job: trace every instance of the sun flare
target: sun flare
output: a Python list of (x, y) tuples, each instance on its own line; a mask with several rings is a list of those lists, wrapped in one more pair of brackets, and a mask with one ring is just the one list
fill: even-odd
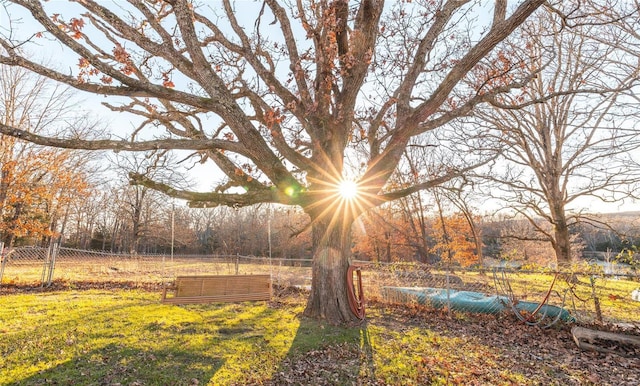
[(338, 185), (338, 190), (339, 194), (343, 199), (350, 200), (355, 199), (358, 194), (358, 188), (357, 184), (353, 181), (349, 180), (342, 180)]

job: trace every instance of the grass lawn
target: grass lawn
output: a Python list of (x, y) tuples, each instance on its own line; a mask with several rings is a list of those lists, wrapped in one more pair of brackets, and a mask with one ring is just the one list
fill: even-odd
[(368, 311), (367, 323), (349, 328), (338, 328), (302, 318), (305, 296), (298, 293), (280, 294), (271, 302), (177, 306), (159, 304), (159, 292), (119, 285), (100, 289), (80, 289), (65, 285), (49, 291), (0, 290), (0, 385), (231, 385), (235, 384), (366, 385), (444, 385), (448, 384), (543, 385), (557, 384), (632, 385), (640, 378), (640, 359), (581, 352), (576, 348), (566, 327), (546, 330), (524, 326), (508, 316), (457, 315), (449, 319), (439, 312), (409, 307), (373, 305)]

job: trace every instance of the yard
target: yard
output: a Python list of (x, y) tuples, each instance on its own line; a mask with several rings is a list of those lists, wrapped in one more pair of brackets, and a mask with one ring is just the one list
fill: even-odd
[(573, 343), (568, 325), (544, 330), (523, 325), (511, 315), (448, 314), (415, 306), (371, 304), (364, 324), (344, 329), (321, 324), (301, 317), (306, 295), (291, 289), (277, 291), (271, 302), (177, 306), (160, 304), (160, 289), (156, 284), (70, 282), (56, 281), (52, 287), (45, 290), (12, 285), (0, 287), (0, 385), (78, 384), (83, 385), (230, 385), (234, 384), (277, 385), (387, 385), (489, 384), (504, 385), (636, 385), (640, 375), (640, 359), (580, 351)]

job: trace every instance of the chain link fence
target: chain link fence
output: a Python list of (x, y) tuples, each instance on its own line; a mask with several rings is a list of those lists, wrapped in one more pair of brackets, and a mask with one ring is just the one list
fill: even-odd
[(153, 254), (120, 254), (59, 247), (55, 245), (49, 248), (35, 247), (20, 247), (5, 251), (2, 255), (2, 267), (0, 273), (0, 285), (21, 284), (39, 286), (51, 285), (53, 279), (65, 281), (129, 282), (140, 283), (163, 283), (168, 282), (181, 275), (271, 274), (275, 283), (285, 286), (299, 286), (303, 288), (310, 286), (311, 280), (311, 261), (299, 259), (271, 259), (264, 257), (233, 255), (185, 255)]
[(420, 304), (449, 311), (460, 311), (477, 313), (498, 314), (504, 312), (514, 312), (524, 323), (548, 327), (559, 321), (576, 321), (582, 323), (605, 323), (628, 324), (640, 327), (640, 272), (630, 271), (607, 274), (596, 265), (581, 267), (565, 272), (546, 269), (484, 268), (466, 268), (428, 265), (415, 263), (374, 263), (360, 262), (363, 266), (366, 297), (388, 303)]
[[(594, 264), (575, 269), (570, 272), (557, 272), (546, 269), (532, 269), (500, 268), (468, 269), (412, 263), (375, 263), (364, 261), (354, 261), (361, 267), (364, 295), (367, 300), (388, 304), (402, 303), (417, 304), (452, 311), (495, 314), (505, 312), (513, 312), (525, 323), (548, 327), (560, 320), (587, 323), (615, 323), (640, 324), (640, 272), (630, 270), (611, 273)], [(74, 282), (123, 282), (165, 284), (182, 275), (270, 274), (275, 285), (309, 290), (311, 283), (311, 260), (288, 259), (235, 255), (130, 255), (71, 249), (53, 245), (49, 248), (25, 247), (16, 248), (3, 252), (0, 270), (0, 295), (3, 287), (14, 285), (48, 286), (55, 280)]]

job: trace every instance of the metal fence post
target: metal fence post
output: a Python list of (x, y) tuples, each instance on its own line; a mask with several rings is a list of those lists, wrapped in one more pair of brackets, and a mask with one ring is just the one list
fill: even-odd
[(52, 244), (52, 248), (50, 256), (50, 263), (47, 281), (47, 287), (51, 286), (53, 278), (55, 267), (57, 255), (59, 251), (59, 245), (60, 245), (59, 241), (57, 241)]
[(9, 256), (5, 256), (4, 251), (4, 243), (0, 241), (0, 285), (1, 287), (4, 272), (7, 261)]
[(50, 260), (51, 252), (51, 248), (52, 244), (51, 243), (47, 249), (44, 259), (40, 281), (41, 283), (41, 287), (44, 287), (46, 282), (49, 269)]
[(451, 262), (450, 261), (447, 263), (447, 267), (445, 275), (446, 275), (446, 284), (447, 304), (447, 314), (450, 318), (451, 316), (451, 290), (450, 279), (450, 275), (451, 265), (450, 267)]

